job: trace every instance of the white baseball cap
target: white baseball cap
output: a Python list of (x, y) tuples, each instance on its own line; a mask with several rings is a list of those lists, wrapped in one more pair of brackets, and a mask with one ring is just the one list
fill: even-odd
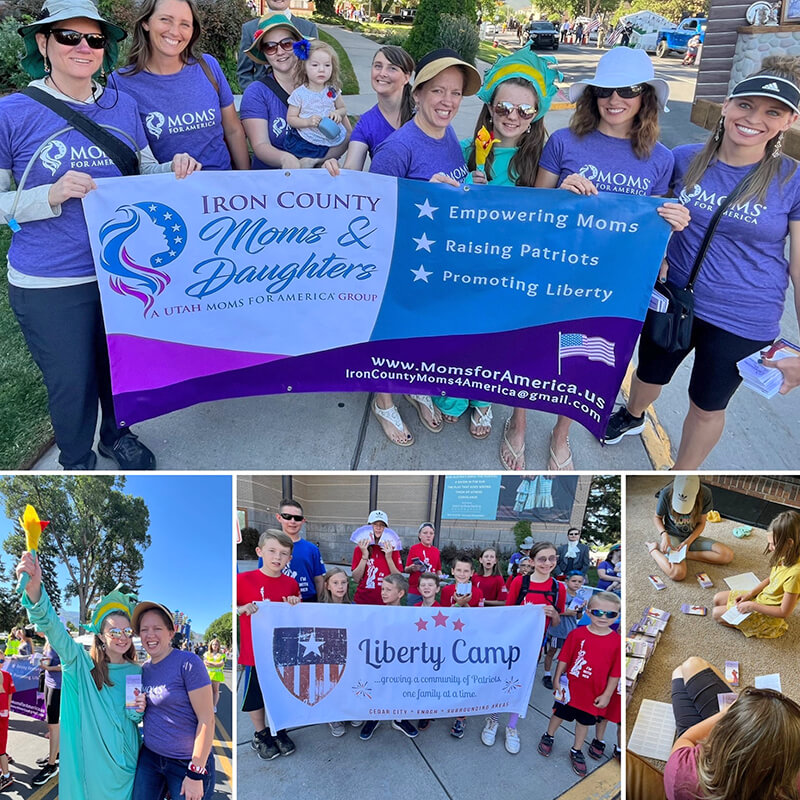
[(694, 475), (678, 476), (673, 480), (672, 507), (678, 514), (690, 514), (693, 508), (700, 488), (700, 481), (698, 476)]
[(372, 523), (380, 521), (381, 522), (388, 526), (388, 517), (386, 513), (380, 510), (372, 510), (369, 515), (367, 522)]

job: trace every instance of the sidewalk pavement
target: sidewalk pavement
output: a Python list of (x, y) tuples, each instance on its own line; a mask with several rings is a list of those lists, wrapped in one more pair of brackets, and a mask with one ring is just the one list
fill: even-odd
[[(206, 403), (138, 424), (135, 430), (157, 455), (159, 470), (438, 470), (443, 469), (502, 470), (498, 455), (509, 407), (495, 404), (492, 434), (481, 442), (471, 438), (465, 418), (435, 436), (423, 428), (408, 401), (397, 396), (398, 408), (417, 442), (403, 449), (389, 442), (370, 412), (369, 395), (362, 393), (320, 393), (316, 394), (263, 396)], [(796, 423), (800, 416), (800, 391), (768, 401), (743, 387), (730, 403), (726, 433), (703, 466), (707, 469), (781, 469), (797, 467)], [(693, 358), (689, 357), (656, 403), (657, 422), (648, 428), (649, 439), (631, 435), (614, 447), (603, 447), (581, 425), (573, 424), (570, 436), (576, 470), (646, 470), (668, 466), (670, 453), (674, 458), (688, 404), (687, 389)], [(679, 59), (656, 59), (656, 74), (670, 81), (670, 113), (661, 116), (662, 140), (668, 147), (705, 140), (709, 134), (689, 121), (696, 69), (682, 67)], [(370, 83), (370, 64), (378, 43), (342, 28), (323, 26), (344, 45), (358, 77), (361, 94), (344, 97), (349, 113), (362, 113), (377, 102)], [(530, 471), (546, 469), (550, 433), (556, 417), (545, 412), (527, 412), (526, 465)], [(567, 45), (556, 53), (567, 84), (593, 76), (596, 62), (604, 51)], [(481, 103), (474, 97), (466, 97), (453, 124), (459, 137), (471, 137)], [(781, 335), (799, 341), (793, 303), (789, 292)], [(553, 110), (546, 116), (549, 131), (567, 126), (572, 110)], [(34, 465), (37, 470), (58, 470), (57, 451), (53, 447)], [(98, 469), (114, 470), (115, 463), (99, 456)], [(487, 309), (487, 313), (502, 313), (502, 309)]]
[[(312, 793), (324, 796), (325, 800), (351, 800), (355, 797), (383, 796), (395, 800), (447, 800), (470, 797), (524, 797), (528, 800), (553, 800), (581, 781), (572, 770), (568, 756), (574, 734), (574, 723), (564, 723), (556, 733), (552, 754), (547, 759), (536, 752), (539, 739), (546, 730), (552, 706), (552, 693), (541, 684), (543, 666), (539, 666), (527, 716), (517, 724), (522, 748), (516, 756), (504, 750), (505, 713), (501, 715), (495, 746), (488, 748), (479, 740), (485, 716), (467, 717), (466, 735), (460, 741), (449, 735), (452, 718), (437, 719), (414, 740), (391, 728), (391, 721), (382, 721), (369, 741), (360, 741), (358, 728), (347, 725), (346, 735), (333, 739), (327, 724), (307, 726), (290, 731), (298, 750), (292, 758), (278, 758), (268, 762), (260, 760), (250, 745), (253, 729), (248, 714), (237, 712), (237, 800), (261, 800), (265, 785), (282, 787), (281, 797), (305, 797)], [(611, 757), (618, 727), (610, 723), (606, 732), (606, 756), (599, 761), (586, 757), (589, 774), (586, 785), (592, 784), (592, 774), (601, 767), (611, 775), (618, 789), (619, 769)], [(243, 682), (240, 678), (237, 693), (241, 704)], [(584, 750), (585, 755), (595, 729), (591, 729)]]

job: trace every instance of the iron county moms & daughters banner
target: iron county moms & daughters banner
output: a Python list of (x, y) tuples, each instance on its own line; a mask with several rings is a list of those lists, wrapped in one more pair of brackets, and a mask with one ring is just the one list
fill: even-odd
[(669, 234), (669, 226), (654, 212), (663, 199), (609, 194), (587, 198), (564, 191), (484, 186), (456, 187), (350, 172), (333, 179), (325, 170), (201, 173), (177, 182), (170, 174), (101, 180), (83, 202), (101, 291), (118, 421), (127, 425), (203, 401), (271, 393), (329, 391), (387, 391), (461, 396), (565, 414), (601, 437), (642, 324)]

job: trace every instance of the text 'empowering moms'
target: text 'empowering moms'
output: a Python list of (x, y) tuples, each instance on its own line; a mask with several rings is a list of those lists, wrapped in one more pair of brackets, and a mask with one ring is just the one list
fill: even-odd
[[(128, 424), (199, 402), (237, 396), (285, 392), (378, 390), (420, 393), (457, 393), (449, 379), (478, 363), (493, 374), (516, 376), (467, 386), (471, 397), (564, 413), (601, 435), (638, 335), (670, 228), (655, 212), (659, 199), (623, 196), (581, 197), (563, 191), (481, 186), (458, 188), (351, 172), (334, 179), (323, 171), (274, 172), (197, 174), (182, 182), (164, 175), (102, 180), (84, 202), (103, 303), (118, 418)], [(383, 361), (436, 362), (442, 369), (433, 375), (422, 370), (374, 370)], [(528, 386), (564, 386), (564, 391), (528, 392)]]

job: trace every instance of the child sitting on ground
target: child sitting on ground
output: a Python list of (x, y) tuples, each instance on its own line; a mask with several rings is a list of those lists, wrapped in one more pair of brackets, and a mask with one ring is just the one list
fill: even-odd
[(567, 593), (565, 610), (560, 616), (560, 623), (549, 628), (548, 643), (544, 661), (544, 674), (542, 680), (543, 685), (549, 690), (553, 690), (552, 674), (551, 669), (555, 654), (561, 649), (568, 634), (577, 627), (579, 621), (583, 615), (585, 607), (585, 601), (582, 595), (578, 594), (582, 588), (585, 580), (584, 574), (577, 569), (566, 573), (566, 587)]
[[(788, 628), (787, 619), (794, 609), (800, 596), (800, 512), (788, 511), (780, 514), (774, 519), (767, 534), (767, 547), (763, 554), (772, 553), (769, 562), (771, 568), (770, 575), (750, 591), (729, 591), (717, 593), (714, 598), (713, 618), (720, 624), (737, 628), (747, 637), (774, 638), (782, 636)], [(734, 605), (739, 612), (750, 615), (734, 626), (721, 618)]]
[(352, 129), (341, 94), (341, 84), (338, 57), (333, 47), (318, 39), (308, 42), (304, 40), (295, 44), (295, 52), (299, 58), (296, 77), (300, 85), (288, 96), (287, 128), (284, 148), (300, 159), (311, 159), (306, 163), (301, 162), (302, 166), (313, 166), (317, 161), (326, 157), (330, 148), (344, 143)]
[[(590, 625), (578, 627), (569, 634), (560, 653), (554, 680), (556, 702), (549, 725), (538, 746), (539, 753), (548, 757), (552, 750), (555, 732), (564, 721), (575, 722), (574, 744), (569, 754), (573, 771), (581, 777), (587, 775), (587, 766), (582, 749), (589, 727), (597, 722), (599, 712), (608, 706), (617, 687), (621, 671), (621, 637), (609, 627), (620, 616), (620, 597), (608, 591), (592, 595), (587, 608), (591, 619)], [(567, 677), (566, 686), (561, 683), (562, 675)]]

